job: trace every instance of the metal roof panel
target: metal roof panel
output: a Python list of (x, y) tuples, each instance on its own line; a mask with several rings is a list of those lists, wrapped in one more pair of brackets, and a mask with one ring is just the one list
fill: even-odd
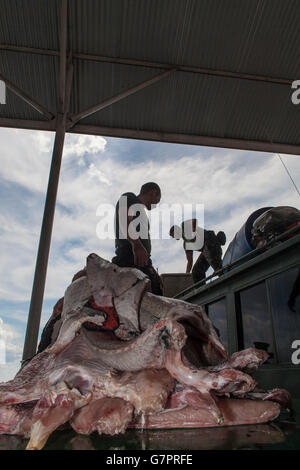
[[(300, 1), (294, 0), (209, 0), (68, 0), (69, 49), (72, 49), (74, 68), (70, 113), (75, 115), (86, 109), (158, 75), (168, 68), (168, 64), (174, 64), (178, 69), (175, 73), (79, 121), (79, 125), (96, 127), (82, 127), (88, 132), (100, 133), (102, 128), (110, 129), (113, 135), (149, 135), (156, 132), (156, 138), (169, 139), (164, 134), (177, 135), (187, 143), (195, 142), (194, 136), (207, 137), (231, 147), (236, 140), (241, 148), (263, 148), (269, 142), (283, 145), (282, 150), (300, 152), (297, 124), (300, 108), (291, 103), (291, 81), (300, 78), (300, 60), (297, 49), (300, 38)], [(61, 0), (0, 0), (0, 73), (56, 116), (58, 111), (59, 50)], [(6, 125), (6, 119), (19, 119), (36, 121), (33, 128), (38, 128), (38, 122), (44, 123), (45, 118), (8, 91), (6, 105), (0, 105), (0, 125)], [(196, 67), (208, 70), (198, 73), (181, 67)], [(127, 59), (133, 63), (115, 63)], [(147, 63), (139, 64), (139, 61), (150, 61), (156, 64)]]

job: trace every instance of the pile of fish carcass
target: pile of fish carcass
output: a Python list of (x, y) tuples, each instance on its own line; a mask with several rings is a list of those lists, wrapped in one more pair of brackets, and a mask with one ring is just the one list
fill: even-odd
[(201, 307), (179, 300), (153, 295), (150, 291), (149, 279), (140, 271), (132, 268), (120, 268), (94, 254), (90, 254), (87, 259), (87, 266), (66, 290), (61, 313), (56, 319), (48, 346), (24, 365), (13, 380), (0, 384), (0, 434), (18, 434), (30, 438), (27, 449), (41, 449), (53, 431), (67, 423), (79, 434), (89, 434), (95, 431), (110, 435), (122, 433), (128, 428), (162, 429), (167, 428), (192, 428), (261, 423), (275, 419), (279, 415), (281, 406), (288, 407), (290, 396), (286, 390), (275, 389), (267, 392), (257, 389), (255, 380), (246, 372), (254, 370), (268, 358), (268, 354), (261, 350), (251, 348), (238, 352), (228, 357), (215, 328)]

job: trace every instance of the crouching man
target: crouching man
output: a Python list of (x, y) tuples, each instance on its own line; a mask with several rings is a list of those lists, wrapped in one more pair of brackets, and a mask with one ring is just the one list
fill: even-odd
[[(192, 269), (192, 276), (194, 283), (206, 278), (205, 277), (206, 272), (210, 266), (216, 271), (220, 270), (222, 267), (222, 250), (221, 246), (225, 245), (226, 241), (226, 237), (225, 233), (221, 231), (216, 234), (214, 231), (208, 230), (198, 227), (196, 218), (182, 222), (181, 227), (173, 226), (170, 229), (169, 236), (178, 240), (182, 238), (184, 240), (183, 247), (185, 251), (187, 260), (186, 273), (190, 273)], [(193, 252), (196, 251), (201, 252), (193, 266)]]

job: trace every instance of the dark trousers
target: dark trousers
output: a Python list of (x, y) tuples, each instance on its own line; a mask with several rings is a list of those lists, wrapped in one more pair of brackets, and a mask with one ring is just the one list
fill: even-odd
[(194, 283), (195, 283), (205, 278), (206, 272), (210, 266), (216, 271), (222, 268), (222, 249), (220, 244), (216, 236), (211, 235), (205, 242), (201, 253), (195, 263), (192, 270), (192, 276)]

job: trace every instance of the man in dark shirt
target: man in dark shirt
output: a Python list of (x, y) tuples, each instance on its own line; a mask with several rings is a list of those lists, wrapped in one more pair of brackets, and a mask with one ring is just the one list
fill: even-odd
[[(221, 231), (217, 234), (213, 231), (203, 229), (197, 226), (197, 219), (192, 219), (188, 221), (184, 221), (181, 225), (180, 233), (178, 236), (175, 232), (175, 226), (171, 227), (169, 234), (172, 238), (178, 239), (183, 238), (184, 241), (183, 246), (186, 254), (187, 262), (186, 273), (190, 273), (192, 268), (192, 276), (194, 283), (195, 283), (205, 278), (205, 274), (210, 265), (215, 271), (217, 271), (222, 268), (222, 250), (221, 246), (226, 244), (226, 237), (225, 233)], [(199, 251), (200, 253), (193, 267), (193, 251)], [(188, 236), (189, 233), (194, 233), (194, 238)]]
[(145, 211), (145, 207), (149, 210), (153, 209), (160, 201), (161, 197), (161, 192), (159, 187), (156, 183), (150, 182), (142, 186), (138, 195), (129, 192), (122, 195), (116, 205), (115, 218), (115, 241), (116, 255), (111, 261), (121, 267), (133, 267), (139, 269), (147, 275), (151, 281), (152, 292), (158, 295), (162, 295), (161, 285), (159, 276), (152, 265), (151, 256), (150, 224)]

